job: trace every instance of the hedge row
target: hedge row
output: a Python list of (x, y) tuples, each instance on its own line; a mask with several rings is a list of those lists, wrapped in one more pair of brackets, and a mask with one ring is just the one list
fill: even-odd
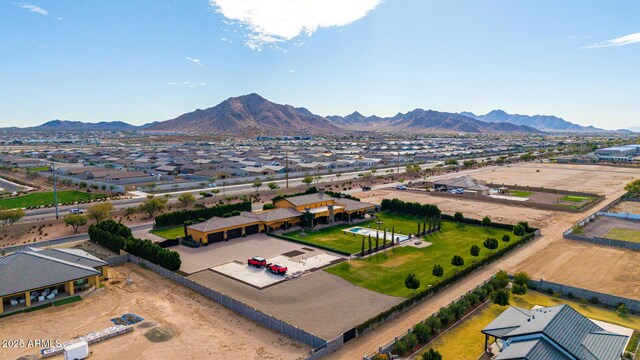
[(351, 256), (352, 254), (351, 253), (340, 250), (330, 247), (319, 244), (312, 243), (297, 239), (296, 239), (281, 235), (272, 233), (268, 233), (267, 235), (277, 238), (297, 243), (311, 246), (325, 250), (329, 251), (346, 256)]
[(406, 355), (419, 345), (427, 343), (439, 333), (464, 317), (470, 310), (475, 308), (486, 301), (494, 291), (505, 288), (509, 281), (508, 275), (503, 270), (497, 274), (488, 282), (478, 287), (472, 291), (464, 295), (457, 300), (442, 308), (435, 314), (415, 325), (409, 333), (398, 340), (394, 345), (393, 353), (402, 356)]
[(421, 291), (415, 294), (406, 300), (355, 327), (360, 335), (370, 327), (383, 322), (388, 318), (399, 312), (403, 312), (424, 299), (431, 296), (480, 268), (492, 262), (497, 260), (512, 250), (526, 243), (535, 237), (535, 233), (528, 233), (518, 240), (510, 243), (505, 247), (499, 249), (490, 255), (475, 263), (444, 279), (431, 287)]
[(201, 218), (206, 220), (215, 217), (222, 217), (226, 214), (230, 214), (236, 211), (242, 212), (243, 211), (251, 211), (251, 202), (246, 201), (239, 203), (220, 205), (189, 210), (182, 210), (160, 215), (155, 218), (155, 227), (166, 227), (185, 224), (183, 223), (188, 220), (195, 221)]
[[(153, 263), (172, 271), (178, 271), (181, 265), (180, 254), (174, 251), (162, 248), (157, 244), (147, 239), (144, 240), (131, 237), (131, 231), (124, 225), (115, 223), (111, 220), (107, 220), (95, 225), (90, 226), (89, 231), (90, 240), (117, 252), (123, 250), (134, 255), (145, 259)], [(129, 233), (129, 237), (123, 236)]]
[(435, 205), (426, 204), (422, 204), (417, 202), (405, 202), (396, 198), (390, 200), (386, 199), (382, 200), (381, 205), (381, 209), (384, 211), (406, 214), (409, 215), (425, 217), (425, 216), (432, 217), (436, 217), (441, 215), (440, 209)]

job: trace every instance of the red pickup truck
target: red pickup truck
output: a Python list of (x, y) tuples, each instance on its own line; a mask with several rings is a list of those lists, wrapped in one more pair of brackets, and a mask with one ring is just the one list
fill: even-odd
[(250, 259), (248, 259), (248, 265), (253, 266), (259, 268), (265, 267), (267, 265), (266, 260), (265, 258), (255, 256)]
[(285, 275), (288, 269), (286, 266), (279, 264), (275, 264), (269, 263), (271, 264), (266, 265), (266, 269), (272, 273), (278, 275)]

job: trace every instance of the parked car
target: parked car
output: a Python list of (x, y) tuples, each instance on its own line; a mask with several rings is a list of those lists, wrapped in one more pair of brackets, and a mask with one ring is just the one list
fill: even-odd
[(396, 188), (398, 190), (405, 190), (407, 189), (406, 186), (402, 185), (396, 185), (395, 189)]
[(271, 263), (266, 266), (266, 268), (267, 270), (272, 273), (278, 275), (285, 275), (288, 269), (286, 266), (279, 264), (273, 264)]
[(361, 189), (362, 187), (362, 191), (370, 191), (371, 189), (371, 187), (369, 186), (362, 186)]
[(265, 258), (255, 256), (250, 259), (248, 259), (248, 265), (253, 266), (259, 268), (265, 267), (267, 265), (266, 260)]
[(83, 214), (84, 212), (84, 210), (80, 209), (71, 209), (70, 212), (72, 214)]

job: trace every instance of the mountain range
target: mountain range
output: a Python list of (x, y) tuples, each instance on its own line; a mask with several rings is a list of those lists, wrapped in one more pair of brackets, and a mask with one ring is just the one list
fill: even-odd
[(555, 116), (509, 114), (501, 110), (495, 110), (485, 115), (476, 115), (470, 112), (454, 113), (417, 109), (390, 117), (365, 116), (358, 112), (343, 116), (322, 116), (312, 113), (306, 108), (274, 103), (254, 93), (237, 97), (232, 97), (211, 108), (196, 110), (165, 121), (158, 121), (140, 126), (135, 126), (120, 121), (93, 123), (64, 120), (54, 120), (27, 129), (49, 131), (133, 131), (176, 132), (206, 134), (219, 134), (243, 136), (268, 135), (288, 135), (297, 134), (320, 135), (338, 134), (346, 130), (352, 130), (405, 133), (495, 133), (501, 132), (531, 134), (546, 132), (600, 132), (605, 130), (574, 124)]
[(545, 132), (603, 132), (607, 130), (592, 127), (594, 126), (583, 126), (575, 124), (558, 117), (551, 115), (532, 115), (534, 116), (515, 114), (509, 114), (502, 110), (497, 109), (490, 112), (484, 115), (476, 115), (470, 112), (463, 112), (459, 114), (483, 121), (495, 123), (509, 123), (519, 125), (526, 125)]

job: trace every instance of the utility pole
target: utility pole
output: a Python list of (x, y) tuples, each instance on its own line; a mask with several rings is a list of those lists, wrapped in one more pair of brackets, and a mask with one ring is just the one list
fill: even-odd
[(286, 185), (287, 190), (289, 187), (289, 173), (288, 156), (288, 150), (285, 150), (285, 169)]
[(52, 162), (52, 170), (53, 182), (54, 202), (56, 217), (56, 219), (59, 219), (58, 206), (57, 187), (56, 181), (55, 166), (55, 162)]

